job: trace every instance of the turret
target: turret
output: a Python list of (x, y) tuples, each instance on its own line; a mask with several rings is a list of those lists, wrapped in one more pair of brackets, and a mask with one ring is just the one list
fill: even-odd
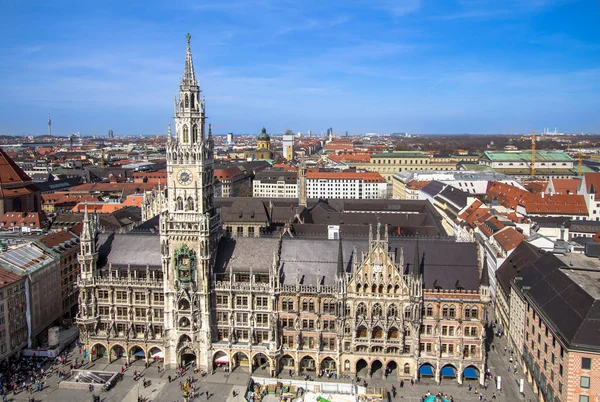
[(307, 206), (307, 194), (306, 171), (306, 167), (305, 162), (301, 162), (299, 169), (299, 206), (306, 208)]
[(81, 278), (86, 279), (90, 279), (94, 276), (96, 269), (96, 265), (98, 254), (96, 248), (96, 242), (97, 222), (95, 218), (92, 218), (88, 212), (87, 203), (85, 207), (82, 233), (80, 237), (80, 245), (81, 243), (80, 252), (78, 258), (81, 268)]

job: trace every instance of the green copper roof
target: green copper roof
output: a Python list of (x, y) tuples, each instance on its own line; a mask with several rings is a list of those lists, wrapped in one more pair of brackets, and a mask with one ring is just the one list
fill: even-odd
[[(531, 162), (531, 151), (508, 152), (498, 151), (486, 151), (484, 154), (484, 158), (492, 161), (505, 162), (503, 161)], [(536, 162), (574, 162), (573, 158), (564, 152), (560, 151), (536, 151)]]
[(259, 140), (270, 140), (270, 138), (266, 131), (266, 128), (263, 127), (261, 133), (258, 137)]

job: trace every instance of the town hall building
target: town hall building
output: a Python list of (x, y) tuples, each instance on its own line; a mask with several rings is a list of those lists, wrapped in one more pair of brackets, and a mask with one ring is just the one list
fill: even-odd
[(91, 359), (162, 359), (168, 367), (190, 364), (209, 371), (224, 363), (232, 370), (253, 371), (260, 367), (273, 377), (283, 370), (312, 373), (321, 370), (339, 375), (393, 375), (407, 380), (423, 378), (483, 381), (485, 370), (484, 325), (486, 321), (485, 309), (490, 299), (487, 272), (482, 271), (474, 243), (457, 243), (447, 238), (399, 237), (385, 224), (370, 225), (367, 235), (345, 235), (344, 228), (328, 239), (297, 236), (286, 230), (264, 237), (235, 237), (222, 230), (220, 211), (214, 200), (214, 144), (210, 127), (205, 128), (205, 106), (195, 74), (188, 34), (185, 65), (175, 109), (175, 134), (167, 136), (167, 180), (165, 208), (159, 212), (159, 232), (136, 230), (126, 233), (99, 234), (95, 216), (86, 211), (81, 237), (78, 323), (81, 341)]

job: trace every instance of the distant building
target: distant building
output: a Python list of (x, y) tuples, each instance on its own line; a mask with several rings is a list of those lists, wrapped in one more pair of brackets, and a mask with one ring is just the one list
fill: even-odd
[(246, 157), (251, 159), (272, 160), (274, 154), (271, 148), (271, 139), (265, 128), (263, 126), (262, 130), (257, 139), (257, 146), (256, 150), (252, 151), (246, 152)]
[(271, 170), (264, 170), (256, 175), (253, 181), (253, 197), (266, 198), (298, 198), (298, 181), (297, 172), (293, 171)]
[(286, 160), (292, 160), (294, 157), (294, 137), (293, 133), (287, 133), (283, 135), (283, 155)]
[(456, 170), (456, 159), (452, 157), (442, 157), (429, 155), (421, 152), (382, 152), (384, 153), (372, 154), (368, 162), (349, 162), (349, 165), (357, 168), (379, 173), (388, 183), (392, 183), (392, 176), (396, 173), (406, 171), (427, 171), (434, 170), (439, 171)]
[(387, 183), (379, 173), (371, 172), (341, 171), (336, 171), (332, 172), (308, 170), (306, 175), (307, 181), (307, 197), (315, 199), (321, 198), (328, 199), (383, 199), (388, 197)]
[(227, 145), (233, 145), (234, 141), (233, 143), (233, 133), (228, 133), (227, 136)]
[(392, 175), (393, 198), (398, 199), (410, 199), (410, 192), (406, 187), (413, 181), (421, 182), (432, 181), (434, 180), (475, 195), (485, 195), (487, 191), (488, 183), (492, 181), (496, 181), (510, 184), (519, 188), (523, 187), (512, 177), (498, 173), (485, 171), (481, 172), (477, 171), (430, 171), (408, 171), (399, 172)]
[[(526, 178), (531, 176), (531, 169), (532, 155), (531, 151), (517, 151), (513, 152), (497, 151), (486, 151), (480, 159), (480, 164), (493, 168), (496, 172), (520, 178)], [(540, 178), (568, 178), (577, 176), (577, 168), (574, 166), (575, 160), (565, 152), (561, 151), (536, 151), (535, 158), (535, 177)]]
[(109, 129), (108, 132), (108, 138), (112, 139), (113, 137), (114, 139), (114, 133), (112, 129)]

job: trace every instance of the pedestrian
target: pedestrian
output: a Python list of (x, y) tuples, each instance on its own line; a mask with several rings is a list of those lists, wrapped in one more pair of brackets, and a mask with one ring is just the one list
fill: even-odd
[(168, 378), (168, 382), (171, 383), (172, 377), (171, 379), (171, 375), (169, 375)]

